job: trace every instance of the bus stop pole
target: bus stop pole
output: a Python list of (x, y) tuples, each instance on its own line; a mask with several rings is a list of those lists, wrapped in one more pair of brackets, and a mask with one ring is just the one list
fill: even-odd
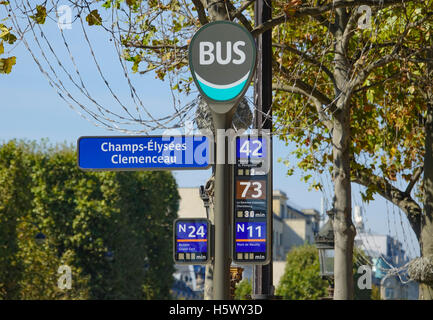
[(214, 208), (215, 241), (214, 246), (214, 300), (226, 300), (230, 299), (230, 248), (229, 244), (230, 236), (230, 215), (227, 209), (229, 200), (227, 192), (230, 188), (229, 182), (229, 165), (227, 161), (227, 150), (225, 138), (225, 132), (228, 125), (228, 114), (219, 114), (214, 112), (212, 114), (215, 128), (216, 146), (215, 181), (214, 197), (215, 201)]

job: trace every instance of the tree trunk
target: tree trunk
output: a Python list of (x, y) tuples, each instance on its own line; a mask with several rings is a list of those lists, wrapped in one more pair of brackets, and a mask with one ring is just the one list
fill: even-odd
[[(421, 256), (425, 257), (429, 256), (433, 256), (433, 104), (429, 103), (428, 106), (427, 116), (425, 124), (425, 145), (424, 168), (424, 212), (421, 223), (421, 231), (420, 244)], [(426, 300), (433, 300), (433, 286), (425, 284), (420, 284), (419, 299)]]
[[(427, 57), (430, 62), (427, 63), (426, 86), (424, 97), (427, 102), (427, 115), (425, 121), (425, 144), (424, 167), (424, 214), (422, 215), (421, 226), (420, 249), (422, 257), (431, 257), (433, 260), (433, 88), (432, 84), (433, 78), (433, 55), (433, 40), (430, 38), (430, 48), (427, 53)], [(426, 300), (433, 300), (433, 285), (420, 284), (419, 299)]]
[(335, 283), (334, 296), (334, 300), (349, 300), (353, 299), (354, 292), (353, 281), (353, 245), (356, 232), (351, 219), (351, 195), (350, 172), (350, 155), (349, 151), (350, 139), (350, 108), (346, 108), (338, 110), (334, 115), (333, 125), (334, 124), (332, 139), (333, 145), (333, 178), (335, 198), (334, 199), (334, 232), (335, 242), (334, 275)]
[(333, 113), (332, 120), (333, 170), (332, 177), (334, 188), (334, 221), (333, 225), (334, 229), (335, 252), (334, 261), (334, 300), (352, 300), (354, 296), (353, 275), (353, 255), (354, 239), (356, 232), (355, 228), (352, 222), (351, 211), (351, 196), (350, 143), (351, 139), (350, 132), (350, 122), (351, 98), (353, 89), (349, 84), (351, 76), (351, 64), (347, 57), (347, 45), (348, 41), (345, 35), (346, 28), (351, 28), (348, 25), (349, 15), (346, 9), (336, 9), (335, 23), (336, 29), (334, 34), (335, 38), (334, 76), (336, 85), (335, 90), (336, 109)]

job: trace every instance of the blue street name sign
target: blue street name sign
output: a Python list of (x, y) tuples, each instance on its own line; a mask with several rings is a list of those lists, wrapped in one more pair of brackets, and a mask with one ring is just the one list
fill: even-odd
[(108, 136), (106, 137), (80, 137), (77, 142), (78, 148), (78, 165), (80, 169), (85, 170), (99, 171), (108, 170), (112, 171), (159, 170), (206, 169), (210, 167), (211, 163), (211, 148), (210, 139), (204, 136)]

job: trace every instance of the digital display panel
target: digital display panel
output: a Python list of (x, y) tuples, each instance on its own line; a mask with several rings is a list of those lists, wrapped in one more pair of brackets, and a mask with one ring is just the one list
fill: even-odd
[(256, 136), (252, 135), (236, 136), (236, 160), (233, 168), (234, 172), (233, 198), (234, 202), (233, 207), (233, 226), (232, 235), (233, 239), (232, 246), (232, 258), (235, 263), (240, 264), (266, 264), (269, 262), (271, 253), (270, 242), (270, 236), (272, 235), (270, 219), (272, 218), (271, 200), (272, 192), (269, 188), (271, 179), (271, 174), (269, 168), (271, 150), (270, 137), (263, 135)]
[(190, 264), (207, 263), (209, 256), (209, 221), (206, 219), (177, 219), (174, 224), (174, 258), (176, 263), (185, 263)]
[(266, 252), (266, 222), (237, 222), (235, 227), (236, 229), (236, 252)]

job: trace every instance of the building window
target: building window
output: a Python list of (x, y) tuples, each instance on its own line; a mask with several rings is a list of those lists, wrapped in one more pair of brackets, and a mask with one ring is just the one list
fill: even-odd
[(286, 218), (285, 205), (281, 204), (280, 205), (280, 215), (282, 218)]

